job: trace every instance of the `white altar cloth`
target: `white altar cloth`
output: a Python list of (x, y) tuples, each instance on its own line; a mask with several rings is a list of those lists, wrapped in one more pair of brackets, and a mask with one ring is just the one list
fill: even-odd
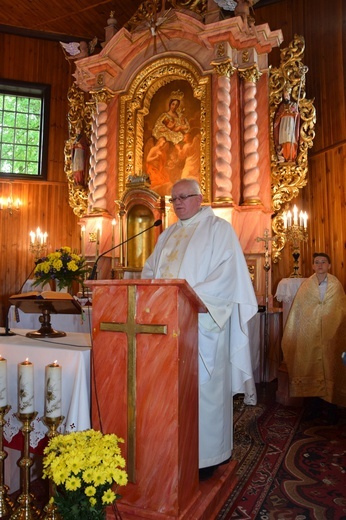
[(283, 302), (283, 328), (284, 328), (292, 303), (298, 290), (300, 286), (307, 278), (284, 278), (279, 282), (275, 296), (275, 297), (279, 302)]
[(66, 337), (60, 338), (32, 339), (25, 336), (27, 330), (19, 329), (14, 329), (16, 336), (0, 336), (0, 354), (7, 360), (8, 404), (12, 407), (5, 417), (4, 438), (9, 444), (20, 430), (22, 425), (15, 415), (17, 411), (18, 403), (17, 386), (18, 378), (17, 373), (19, 364), (27, 358), (34, 364), (34, 385), (35, 409), (38, 413), (32, 424), (34, 428), (30, 436), (30, 444), (33, 448), (37, 447), (40, 440), (44, 438), (47, 432), (47, 428), (42, 421), (44, 413), (44, 406), (45, 366), (52, 363), (56, 360), (62, 367), (62, 414), (65, 418), (58, 431), (77, 431), (90, 428), (90, 355), (91, 345), (90, 335), (83, 333), (68, 333)]

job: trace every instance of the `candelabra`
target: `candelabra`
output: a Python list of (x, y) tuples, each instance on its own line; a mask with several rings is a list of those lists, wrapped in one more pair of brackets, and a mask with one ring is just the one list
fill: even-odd
[(11, 500), (8, 495), (8, 487), (4, 483), (4, 464), (7, 454), (3, 449), (3, 430), (5, 423), (4, 417), (10, 409), (9, 405), (8, 406), (0, 407), (0, 518), (3, 518), (11, 512), (13, 512), (13, 504)]
[(300, 211), (299, 216), (299, 224), (298, 221), (298, 208), (294, 206), (292, 215), (291, 211), (284, 212), (283, 215), (284, 228), (286, 236), (286, 240), (292, 244), (293, 271), (289, 277), (296, 278), (302, 277), (299, 271), (300, 245), (300, 241), (307, 241), (308, 236), (307, 229), (307, 221), (308, 217), (306, 212)]
[[(54, 503), (53, 498), (55, 494), (55, 486), (53, 482), (49, 479), (49, 500), (47, 504), (43, 509), (42, 520), (61, 520), (62, 518), (58, 512), (57, 507)], [(44, 424), (47, 426), (48, 430), (47, 437), (50, 439), (54, 437), (59, 434), (58, 429), (64, 418), (64, 416), (54, 417), (49, 417), (45, 416), (43, 419)]]
[(47, 232), (42, 233), (39, 227), (38, 227), (36, 231), (36, 233), (32, 231), (30, 233), (30, 241), (29, 250), (34, 254), (35, 258), (36, 259), (38, 259), (42, 255), (45, 250), (47, 246), (47, 239), (48, 235)]
[(32, 503), (34, 498), (30, 491), (30, 469), (33, 464), (33, 460), (30, 456), (30, 434), (33, 429), (31, 424), (37, 415), (37, 411), (30, 413), (17, 413), (16, 416), (21, 423), (23, 424), (22, 429), (24, 440), (23, 454), (18, 464), (20, 469), (20, 478), (21, 492), (17, 500), (19, 505), (10, 517), (10, 520), (39, 520), (40, 516), (40, 512), (35, 507)]

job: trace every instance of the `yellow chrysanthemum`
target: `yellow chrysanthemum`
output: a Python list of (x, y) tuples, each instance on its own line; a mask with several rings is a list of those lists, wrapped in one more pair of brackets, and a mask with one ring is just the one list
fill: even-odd
[(96, 494), (96, 490), (94, 486), (87, 486), (84, 491), (85, 495), (89, 497), (91, 497), (95, 495)]
[(108, 489), (108, 490), (104, 492), (101, 499), (103, 504), (108, 505), (113, 503), (116, 499), (116, 494), (110, 489)]
[(81, 482), (80, 478), (73, 476), (72, 476), (65, 482), (65, 486), (66, 490), (70, 491), (74, 491), (80, 488), (81, 486)]

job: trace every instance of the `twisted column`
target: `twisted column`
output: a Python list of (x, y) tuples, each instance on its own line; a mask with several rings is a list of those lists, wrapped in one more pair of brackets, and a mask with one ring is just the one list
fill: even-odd
[(240, 71), (240, 75), (244, 81), (244, 164), (243, 187), (243, 205), (258, 205), (262, 203), (259, 197), (260, 186), (259, 183), (259, 157), (258, 148), (259, 144), (257, 138), (258, 132), (257, 117), (257, 102), (256, 100), (257, 88), (256, 84), (261, 74), (258, 70), (256, 65), (252, 68)]
[(232, 157), (231, 148), (232, 144), (231, 137), (231, 84), (230, 77), (235, 71), (230, 62), (216, 64), (215, 69), (218, 75), (216, 111), (215, 156), (215, 172), (214, 176), (215, 186), (215, 200), (222, 201), (233, 202), (232, 193)]
[(107, 160), (108, 148), (108, 118), (107, 107), (108, 101), (113, 97), (106, 89), (92, 93), (95, 103), (95, 109), (93, 113), (91, 140), (90, 153), (91, 151), (90, 162), (89, 193), (88, 198), (88, 204), (89, 212), (102, 211), (106, 211), (107, 207), (106, 193), (107, 191), (107, 168), (108, 164)]

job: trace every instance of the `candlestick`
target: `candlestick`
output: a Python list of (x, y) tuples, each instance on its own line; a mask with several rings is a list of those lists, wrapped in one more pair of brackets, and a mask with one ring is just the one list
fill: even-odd
[(5, 461), (8, 455), (7, 453), (3, 448), (3, 433), (4, 427), (6, 423), (4, 417), (8, 412), (10, 410), (10, 406), (0, 406), (0, 518), (4, 517), (13, 511), (14, 505), (8, 494), (9, 487), (5, 485), (4, 471)]
[(58, 365), (57, 361), (53, 361), (55, 362), (45, 367), (45, 416), (48, 418), (53, 418), (60, 417), (62, 411), (61, 402), (62, 380), (62, 367)]
[(32, 414), (34, 411), (34, 365), (27, 359), (18, 365), (18, 412), (21, 414)]
[(26, 413), (19, 413), (16, 414), (17, 419), (23, 423), (22, 430), (24, 438), (23, 445), (22, 458), (16, 463), (20, 468), (20, 472), (21, 492), (17, 499), (18, 506), (10, 517), (11, 520), (40, 520), (40, 513), (34, 504), (37, 500), (30, 491), (30, 469), (33, 464), (33, 460), (30, 455), (30, 434), (33, 429), (31, 424), (37, 416), (37, 412)]
[(8, 403), (7, 388), (7, 360), (5, 359), (0, 355), (0, 407), (6, 407)]

